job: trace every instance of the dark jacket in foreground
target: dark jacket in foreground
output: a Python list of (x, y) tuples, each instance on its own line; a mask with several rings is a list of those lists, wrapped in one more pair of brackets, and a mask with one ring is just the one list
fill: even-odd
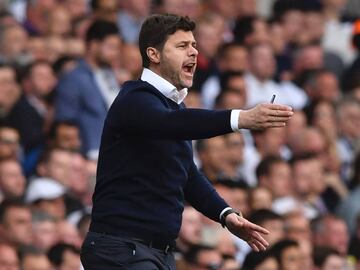
[(109, 110), (104, 126), (99, 157), (96, 188), (93, 198), (93, 210), (90, 230), (92, 231), (126, 235), (150, 240), (157, 239), (172, 241), (176, 238), (181, 224), (181, 218), (185, 200), (202, 213), (215, 221), (219, 221), (219, 213), (228, 206), (217, 194), (209, 182), (199, 171), (193, 161), (193, 157), (191, 140), (196, 139), (207, 138), (232, 132), (230, 124), (230, 110), (216, 111), (197, 109), (186, 109), (183, 103), (179, 105), (167, 98), (149, 83), (141, 81), (130, 81), (125, 84)]

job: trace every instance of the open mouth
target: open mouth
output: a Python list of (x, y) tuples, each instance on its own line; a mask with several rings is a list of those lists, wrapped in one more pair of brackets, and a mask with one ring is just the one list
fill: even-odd
[(185, 64), (183, 67), (183, 70), (187, 75), (192, 76), (194, 74), (195, 68), (195, 63), (187, 63), (189, 64)]

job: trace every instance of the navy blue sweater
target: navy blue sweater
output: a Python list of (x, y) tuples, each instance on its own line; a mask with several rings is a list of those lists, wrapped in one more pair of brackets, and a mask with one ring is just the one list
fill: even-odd
[(183, 209), (185, 200), (202, 213), (215, 221), (219, 221), (219, 214), (228, 205), (218, 195), (207, 179), (200, 173), (193, 161), (193, 157), (191, 140), (211, 137), (231, 132), (230, 119), (230, 110), (218, 111), (195, 109), (186, 109), (183, 103), (179, 105), (167, 98), (149, 83), (140, 80), (125, 83), (122, 89), (109, 110), (104, 126), (99, 156), (97, 175), (97, 181), (93, 198), (93, 209), (90, 230), (112, 234), (122, 234), (150, 240), (155, 239), (161, 239), (165, 241), (171, 241), (175, 239), (180, 228)]

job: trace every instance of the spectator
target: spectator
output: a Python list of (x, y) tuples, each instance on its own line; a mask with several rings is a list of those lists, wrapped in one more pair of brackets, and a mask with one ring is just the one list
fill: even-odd
[(296, 241), (287, 239), (283, 239), (275, 244), (271, 249), (271, 251), (274, 255), (279, 265), (279, 269), (286, 270), (298, 270), (302, 269), (301, 258), (301, 253), (299, 245)]
[(32, 218), (32, 233), (33, 237), (32, 244), (35, 248), (41, 251), (47, 252), (50, 248), (58, 242), (58, 233), (56, 229), (56, 220), (52, 216), (47, 213), (43, 211), (34, 211)]
[(71, 121), (63, 120), (65, 121), (56, 121), (53, 125), (50, 131), (50, 136), (51, 142), (50, 144), (57, 148), (66, 149), (72, 151), (80, 151), (81, 147), (81, 143), (79, 126), (75, 122)]
[(0, 239), (17, 247), (23, 247), (32, 244), (31, 225), (31, 212), (28, 206), (19, 200), (4, 200), (0, 205)]
[(6, 159), (0, 159), (0, 185), (1, 197), (4, 199), (22, 198), (25, 192), (26, 182), (21, 166), (17, 160), (10, 158)]
[(349, 241), (349, 237), (348, 230), (344, 221), (340, 218), (330, 214), (317, 218), (313, 223), (313, 238), (315, 245), (320, 246), (325, 246), (336, 249), (339, 253), (344, 259), (347, 255)]
[(340, 101), (337, 107), (337, 115), (339, 132), (338, 143), (337, 141), (339, 157), (341, 161), (341, 175), (343, 179), (347, 182), (349, 181), (351, 165), (355, 157), (356, 150), (358, 147), (360, 136), (360, 131), (358, 127), (360, 124), (360, 102), (350, 97), (344, 99)]
[(224, 137), (220, 136), (209, 139), (203, 140), (197, 140), (196, 147), (197, 153), (201, 163), (201, 169), (204, 174), (209, 180), (214, 181), (219, 178), (223, 175), (225, 170), (226, 162), (227, 149)]
[(14, 128), (10, 126), (5, 125), (3, 126), (0, 125), (0, 159), (7, 159), (11, 158), (13, 159), (20, 160), (21, 158), (21, 153), (20, 136), (18, 131)]
[(121, 42), (119, 36), (119, 31), (114, 23), (102, 21), (95, 21), (90, 27), (87, 33), (86, 39), (87, 45), (87, 54), (83, 60), (81, 60), (76, 68), (62, 77), (57, 88), (58, 94), (56, 104), (56, 120), (70, 120), (75, 121), (79, 124), (81, 136), (83, 152), (90, 158), (96, 159), (100, 143), (101, 129), (107, 110), (120, 89), (112, 69), (110, 67), (114, 58), (118, 57)]
[(47, 177), (55, 180), (66, 187), (70, 187), (69, 172), (71, 164), (72, 153), (68, 150), (60, 148), (52, 147), (48, 147), (50, 148), (45, 149), (42, 154), (39, 161), (37, 168), (37, 174), (41, 177)]
[(28, 40), (28, 36), (25, 30), (20, 25), (16, 24), (11, 24), (9, 25), (0, 25), (0, 62), (5, 63), (23, 66), (29, 63), (30, 59), (27, 53), (26, 49), (26, 45)]
[(118, 10), (118, 4), (116, 0), (108, 0), (110, 1), (102, 0), (91, 0), (90, 3), (92, 10), (94, 19), (97, 20), (102, 20), (112, 22), (112, 23), (116, 23), (117, 14)]

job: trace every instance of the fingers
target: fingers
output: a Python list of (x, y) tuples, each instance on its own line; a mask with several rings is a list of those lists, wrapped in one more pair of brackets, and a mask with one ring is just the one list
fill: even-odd
[(248, 241), (249, 246), (255, 251), (257, 252), (261, 251), (265, 251), (267, 249), (268, 245), (268, 244), (266, 245), (259, 241), (255, 239), (252, 239)]
[(291, 112), (293, 111), (292, 107), (286, 105), (276, 104), (272, 104), (268, 103), (270, 104), (266, 104), (266, 108), (267, 107), (272, 110), (287, 111), (291, 111)]
[(270, 232), (266, 229), (260, 226), (253, 223), (249, 222), (249, 225), (250, 229), (251, 229), (259, 233), (265, 234), (269, 234)]

